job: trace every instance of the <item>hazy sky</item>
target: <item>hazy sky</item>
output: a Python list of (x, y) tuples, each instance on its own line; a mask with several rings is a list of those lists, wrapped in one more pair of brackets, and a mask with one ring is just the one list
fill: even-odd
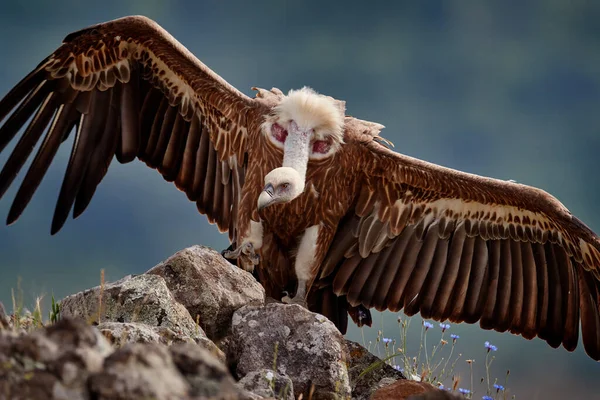
[[(385, 124), (384, 136), (394, 141), (397, 151), (461, 170), (529, 184), (551, 192), (595, 231), (600, 231), (600, 181), (597, 177), (600, 142), (600, 2), (587, 1), (537, 0), (526, 1), (413, 1), (379, 2), (347, 1), (343, 3), (267, 1), (263, 2), (183, 1), (52, 1), (3, 1), (0, 6), (0, 97), (58, 46), (65, 34), (88, 25), (131, 14), (143, 14), (156, 20), (211, 68), (247, 95), (253, 86), (286, 90), (308, 85), (321, 92), (347, 101), (348, 114)], [(222, 250), (229, 242), (196, 211), (196, 206), (142, 163), (113, 164), (87, 211), (76, 221), (68, 221), (59, 235), (49, 236), (51, 218), (70, 149), (70, 140), (52, 165), (43, 184), (21, 219), (12, 227), (0, 227), (0, 300), (10, 308), (10, 292), (20, 277), (27, 305), (39, 294), (62, 296), (98, 284), (101, 268), (111, 281), (131, 273), (142, 273), (176, 251), (193, 244), (205, 244)], [(476, 358), (476, 366), (483, 366), (483, 342), (488, 339), (500, 347), (491, 372), (498, 377), (511, 368), (510, 385), (519, 399), (592, 398), (598, 391), (591, 388), (600, 372), (600, 366), (586, 357), (581, 347), (574, 353), (551, 349), (545, 342), (490, 332), (466, 325), (451, 329), (460, 334), (465, 358)], [(386, 313), (382, 323), (385, 336), (397, 336), (396, 316)], [(16, 191), (15, 185), (0, 202), (0, 214), (6, 215)], [(364, 332), (370, 338), (381, 328), (378, 314), (375, 328)], [(348, 336), (361, 342), (359, 330), (352, 330)], [(12, 147), (0, 155), (3, 164)]]

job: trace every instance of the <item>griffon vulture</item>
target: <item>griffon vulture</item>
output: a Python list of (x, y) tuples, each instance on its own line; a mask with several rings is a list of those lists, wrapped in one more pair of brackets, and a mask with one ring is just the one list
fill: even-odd
[(410, 315), (420, 312), (425, 319), (478, 322), (483, 328), (542, 338), (555, 348), (562, 344), (570, 352), (576, 348), (581, 323), (583, 345), (591, 358), (600, 360), (600, 242), (597, 236), (556, 199), (542, 190), (516, 183), (477, 176), (434, 165), (391, 151), (378, 133), (383, 126), (344, 115), (344, 103), (305, 88), (284, 93), (259, 89), (256, 98), (247, 97), (210, 70), (156, 23), (144, 17), (128, 17), (96, 25), (68, 35), (63, 44), (0, 100), (0, 151), (26, 126), (0, 174), (0, 197), (7, 190), (42, 136), (41, 144), (10, 208), (7, 224), (15, 222), (26, 207), (62, 143), (73, 130), (75, 138), (53, 218), (51, 233), (59, 232), (72, 208), (74, 218), (84, 212), (114, 157), (123, 164), (138, 158), (173, 183), (222, 231), (228, 231), (233, 246), (224, 254), (246, 270), (254, 270), (270, 297), (304, 305), (329, 317), (344, 333), (350, 314), (359, 324), (369, 322), (369, 308), (401, 310)]

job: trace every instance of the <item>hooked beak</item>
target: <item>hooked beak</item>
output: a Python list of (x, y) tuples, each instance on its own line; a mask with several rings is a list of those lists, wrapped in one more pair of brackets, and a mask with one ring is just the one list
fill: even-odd
[(259, 195), (257, 207), (259, 211), (275, 203), (277, 199), (274, 194), (274, 188), (272, 184), (268, 183), (264, 188), (260, 195)]

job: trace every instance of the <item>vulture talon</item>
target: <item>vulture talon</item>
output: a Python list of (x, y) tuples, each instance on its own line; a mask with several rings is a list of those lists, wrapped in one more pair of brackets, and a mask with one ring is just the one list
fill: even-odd
[(260, 256), (254, 251), (254, 246), (251, 242), (247, 242), (233, 250), (227, 249), (222, 252), (223, 257), (227, 259), (238, 260), (238, 264), (237, 265), (242, 267), (245, 271), (249, 272), (253, 272), (255, 266), (259, 264), (260, 260)]
[(299, 280), (297, 289), (296, 294), (293, 298), (290, 298), (288, 294), (283, 297), (281, 301), (286, 304), (297, 304), (303, 307), (308, 309), (306, 298), (306, 280)]
[(291, 298), (287, 295), (283, 297), (281, 301), (286, 304), (296, 304), (308, 309), (307, 303), (304, 297), (299, 296), (295, 296)]

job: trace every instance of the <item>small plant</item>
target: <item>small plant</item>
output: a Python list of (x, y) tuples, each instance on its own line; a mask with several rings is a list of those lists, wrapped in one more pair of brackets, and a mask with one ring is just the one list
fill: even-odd
[(44, 321), (44, 314), (42, 304), (44, 299), (44, 295), (40, 295), (36, 297), (31, 311), (24, 306), (23, 293), (20, 277), (17, 282), (17, 289), (11, 289), (12, 307), (12, 313), (10, 316), (9, 326), (16, 332), (25, 331), (29, 332), (37, 328), (43, 327), (49, 323), (56, 323), (60, 318), (60, 304), (55, 299), (53, 295), (51, 299), (51, 308), (48, 314), (48, 320)]
[(49, 312), (49, 319), (50, 323), (54, 324), (60, 320), (60, 303), (55, 301), (55, 299), (53, 295), (52, 294), (51, 301), (51, 308)]
[[(371, 342), (369, 342), (369, 350), (383, 359), (369, 366), (360, 374), (359, 378), (386, 363), (402, 373), (409, 379), (426, 382), (431, 384), (441, 389), (459, 392), (468, 399), (473, 399), (476, 392), (473, 380), (473, 369), (474, 359), (465, 360), (469, 369), (469, 387), (460, 387), (461, 377), (456, 373), (457, 365), (463, 354), (456, 352), (460, 336), (451, 332), (447, 338), (451, 325), (447, 323), (439, 323), (440, 337), (432, 346), (428, 346), (428, 338), (436, 327), (432, 322), (421, 320), (420, 342), (415, 356), (409, 356), (409, 345), (407, 339), (411, 318), (397, 317), (400, 337), (397, 348), (395, 339), (383, 336), (382, 330), (378, 331), (374, 349), (371, 349)], [(483, 400), (504, 400), (508, 397), (505, 388), (509, 374), (508, 370), (504, 384), (500, 386), (497, 381), (491, 379), (491, 366), (496, 356), (492, 354), (498, 350), (497, 346), (486, 341), (483, 346), (486, 352), (485, 359), (485, 376), (479, 383), (484, 385), (484, 393)], [(364, 333), (362, 333), (364, 346)]]

